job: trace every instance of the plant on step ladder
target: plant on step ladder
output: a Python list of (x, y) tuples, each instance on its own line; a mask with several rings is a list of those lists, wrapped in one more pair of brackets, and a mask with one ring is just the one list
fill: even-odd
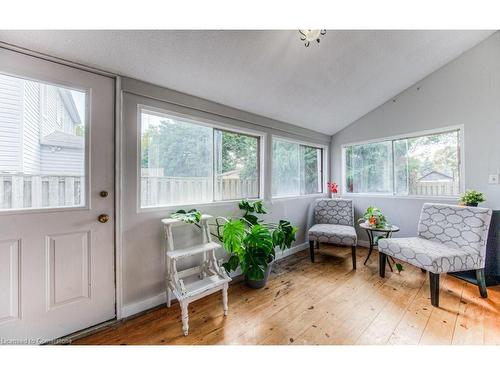
[[(275, 259), (275, 248), (279, 247), (282, 251), (291, 247), (296, 238), (297, 227), (292, 226), (288, 220), (281, 220), (277, 223), (267, 223), (259, 219), (258, 215), (267, 213), (262, 201), (251, 202), (243, 200), (238, 204), (243, 213), (241, 217), (217, 217), (214, 224), (210, 225), (216, 227), (216, 232), (211, 234), (223, 243), (226, 250), (230, 255), (229, 259), (221, 265), (229, 272), (233, 271), (240, 267), (244, 275), (250, 280), (260, 280), (264, 279), (270, 263)], [(180, 210), (170, 216), (182, 221), (200, 226), (201, 213), (196, 208), (188, 211)]]

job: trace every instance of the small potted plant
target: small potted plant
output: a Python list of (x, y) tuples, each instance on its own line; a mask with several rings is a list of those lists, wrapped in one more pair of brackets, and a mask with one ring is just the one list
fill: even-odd
[(358, 222), (365, 222), (366, 225), (368, 225), (373, 228), (382, 228), (386, 227), (387, 223), (386, 219), (382, 212), (379, 208), (371, 206), (369, 206), (366, 211), (362, 218), (359, 219)]
[(468, 190), (461, 196), (460, 201), (462, 205), (468, 206), (477, 207), (479, 203), (483, 202), (485, 201), (484, 194), (480, 192), (473, 190)]

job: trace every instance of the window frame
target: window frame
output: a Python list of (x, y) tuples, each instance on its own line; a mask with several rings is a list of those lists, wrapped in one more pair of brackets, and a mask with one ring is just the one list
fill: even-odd
[[(392, 198), (403, 199), (422, 199), (455, 200), (465, 191), (465, 177), (464, 124), (460, 124), (451, 126), (420, 131), (416, 132), (401, 134), (395, 136), (372, 139), (362, 141), (347, 143), (341, 145), (341, 181), (340, 183), (342, 195), (347, 196)], [(458, 144), (459, 165), (458, 169), (459, 173), (459, 194), (447, 196), (439, 195), (432, 196), (428, 195), (404, 195), (395, 193), (394, 162), (394, 142), (399, 140), (436, 135), (455, 131), (459, 131)], [(346, 148), (351, 146), (364, 145), (374, 143), (386, 142), (389, 141), (392, 143), (392, 151), (391, 155), (392, 161), (392, 182), (391, 180), (392, 189), (392, 193), (354, 193), (345, 191), (347, 187), (345, 182), (346, 172)]]
[[(136, 135), (137, 141), (136, 145), (137, 149), (136, 165), (136, 209), (137, 213), (179, 208), (202, 207), (221, 205), (242, 201), (240, 199), (246, 199), (250, 201), (260, 200), (264, 200), (264, 167), (263, 158), (264, 154), (263, 150), (266, 143), (266, 133), (228, 124), (223, 122), (213, 120), (180, 112), (142, 104), (137, 104), (137, 120)], [(257, 160), (258, 165), (259, 193), (258, 197), (221, 200), (215, 200), (215, 173), (212, 177), (214, 187), (212, 200), (208, 202), (192, 202), (167, 204), (155, 206), (141, 207), (141, 165), (142, 151), (141, 147), (142, 125), (141, 118), (143, 111), (153, 115), (169, 117), (183, 121), (188, 121), (200, 126), (208, 127), (214, 130), (224, 131), (239, 134), (256, 138), (258, 142), (257, 149), (258, 153)]]
[[(269, 189), (269, 195), (271, 200), (281, 200), (297, 198), (318, 197), (324, 196), (327, 194), (328, 164), (328, 153), (329, 147), (322, 144), (298, 140), (293, 138), (275, 135), (272, 135), (270, 140), (269, 157), (268, 163), (269, 167), (269, 178), (270, 182)], [(322, 192), (317, 193), (293, 195), (273, 196), (272, 190), (273, 184), (273, 152), (273, 140), (278, 140), (321, 149), (322, 150), (321, 165), (321, 180)]]

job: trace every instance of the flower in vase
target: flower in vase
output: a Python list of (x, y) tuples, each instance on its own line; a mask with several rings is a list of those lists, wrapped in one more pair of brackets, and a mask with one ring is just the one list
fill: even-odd
[(334, 182), (328, 182), (327, 185), (329, 189), (332, 194), (337, 194), (338, 192), (338, 184)]

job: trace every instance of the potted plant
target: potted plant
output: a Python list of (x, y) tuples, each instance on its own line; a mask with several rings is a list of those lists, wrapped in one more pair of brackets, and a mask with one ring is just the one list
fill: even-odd
[(386, 227), (387, 223), (386, 219), (382, 212), (379, 208), (371, 206), (369, 206), (366, 211), (362, 218), (359, 219), (358, 222), (365, 222), (367, 226), (368, 225), (373, 228), (382, 228)]
[(460, 197), (460, 201), (463, 205), (468, 206), (477, 207), (479, 203), (483, 202), (485, 201), (484, 194), (480, 192), (473, 190), (468, 190)]
[[(222, 265), (227, 272), (233, 271), (240, 267), (247, 285), (253, 288), (263, 288), (266, 284), (276, 255), (275, 248), (279, 247), (282, 251), (290, 247), (295, 239), (297, 228), (291, 225), (289, 221), (281, 220), (277, 223), (266, 223), (259, 219), (257, 215), (267, 213), (261, 201), (250, 202), (243, 199), (239, 204), (239, 208), (244, 211), (241, 217), (216, 217), (215, 222), (216, 232), (211, 234), (219, 240), (230, 255), (229, 259)], [(202, 215), (196, 210), (185, 211), (181, 210), (173, 214), (172, 217), (197, 225)]]

